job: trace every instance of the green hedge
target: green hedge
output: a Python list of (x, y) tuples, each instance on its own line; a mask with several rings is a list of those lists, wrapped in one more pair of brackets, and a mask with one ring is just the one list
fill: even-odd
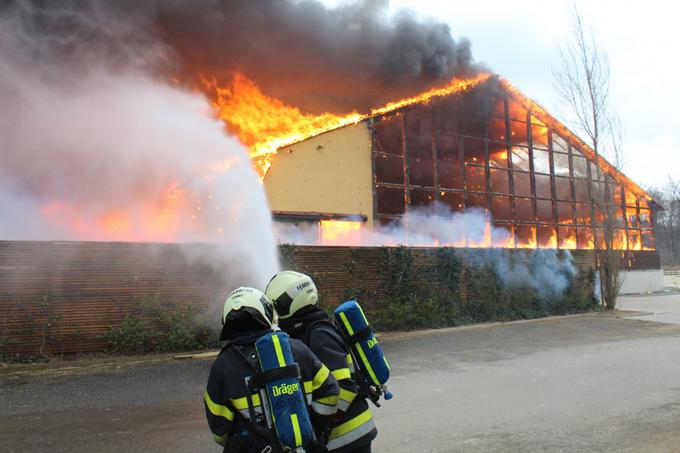
[[(594, 284), (594, 272), (587, 272), (576, 276), (562, 295), (541, 295), (533, 288), (526, 286), (505, 286), (493, 268), (489, 266), (475, 266), (468, 264), (456, 254), (455, 250), (444, 248), (438, 251), (437, 263), (429, 269), (415, 269), (410, 249), (405, 247), (385, 249), (385, 264), (382, 280), (385, 284), (380, 290), (382, 302), (370, 309), (371, 322), (377, 330), (411, 330), (427, 328), (438, 328), (484, 322), (529, 319), (548, 316), (592, 311), (598, 308), (593, 292)], [(416, 285), (417, 281), (431, 281), (432, 285)]]
[[(546, 296), (527, 286), (505, 286), (492, 266), (472, 265), (460, 257), (454, 248), (438, 248), (434, 261), (424, 267), (415, 263), (412, 249), (405, 247), (383, 247), (383, 265), (379, 274), (380, 288), (375, 292), (351, 285), (357, 264), (352, 257), (344, 266), (349, 275), (344, 294), (345, 298), (373, 302), (364, 305), (371, 322), (376, 330), (410, 330), (453, 326), (484, 322), (526, 319), (596, 310), (598, 306), (593, 295), (594, 272), (587, 272), (577, 275), (563, 294)], [(196, 311), (184, 308), (180, 310), (155, 299), (142, 302), (135, 312), (127, 315), (121, 324), (110, 328), (107, 337), (110, 352), (128, 354), (133, 353), (183, 351), (219, 346), (215, 319), (206, 318), (203, 322)], [(282, 247), (282, 254), (289, 262), (290, 268), (295, 268), (295, 246)], [(323, 288), (324, 275), (302, 270), (307, 273)], [(331, 309), (335, 306), (323, 304)], [(477, 256), (486, 252), (480, 251)]]
[(198, 310), (184, 306), (182, 308), (155, 300), (146, 300), (141, 302), (136, 310), (132, 313), (127, 314), (121, 324), (109, 327), (107, 334), (107, 348), (109, 352), (119, 354), (137, 354), (151, 352), (179, 352), (218, 347), (220, 343), (212, 322), (207, 318), (204, 323)]

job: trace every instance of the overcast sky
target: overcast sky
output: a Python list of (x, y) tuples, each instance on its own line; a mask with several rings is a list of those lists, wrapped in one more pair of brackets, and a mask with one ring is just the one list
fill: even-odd
[[(623, 171), (639, 184), (646, 187), (663, 185), (669, 174), (680, 179), (680, 36), (678, 32), (680, 4), (667, 0), (626, 1), (602, 0), (576, 0), (581, 14), (592, 29), (601, 48), (609, 57), (612, 75), (612, 101), (626, 128), (625, 150), (628, 158)], [(391, 9), (408, 8), (425, 17), (435, 18), (450, 25), (453, 36), (470, 38), (474, 58), (508, 80), (559, 118), (564, 112), (554, 91), (552, 70), (557, 65), (556, 50), (560, 42), (569, 36), (572, 0), (469, 0), (462, 2), (451, 0), (390, 0)], [(326, 0), (330, 4), (337, 4), (335, 0)]]

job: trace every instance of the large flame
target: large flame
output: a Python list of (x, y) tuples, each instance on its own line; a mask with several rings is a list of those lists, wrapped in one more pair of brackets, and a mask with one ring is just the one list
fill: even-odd
[(259, 174), (263, 178), (271, 165), (271, 157), (282, 147), (300, 141), (324, 131), (356, 123), (366, 117), (355, 112), (344, 115), (337, 115), (329, 113), (318, 115), (305, 114), (295, 107), (287, 105), (277, 99), (265, 95), (255, 83), (239, 72), (233, 75), (230, 86), (219, 86), (215, 80), (204, 78), (203, 82), (206, 88), (214, 93), (213, 104), (219, 116), (228, 126), (229, 130), (250, 148), (250, 155)]
[(192, 214), (192, 222), (185, 224), (184, 214), (194, 209), (193, 202), (185, 191), (178, 188), (176, 184), (171, 184), (158, 200), (149, 200), (137, 203), (134, 207), (123, 205), (92, 209), (86, 206), (58, 201), (49, 202), (42, 207), (42, 215), (53, 224), (66, 229), (73, 233), (75, 237), (96, 240), (140, 241), (166, 242), (175, 240), (181, 229), (196, 227), (196, 213)]
[[(326, 113), (314, 115), (306, 113), (277, 99), (264, 94), (256, 84), (242, 73), (235, 72), (228, 85), (219, 85), (215, 79), (203, 78), (203, 89), (209, 92), (218, 115), (225, 123), (230, 131), (249, 147), (254, 166), (262, 180), (271, 166), (274, 154), (281, 148), (333, 129), (356, 123), (373, 116), (386, 114), (414, 104), (425, 104), (435, 98), (469, 90), (489, 79), (490, 74), (483, 74), (467, 79), (454, 79), (445, 85), (431, 89), (416, 96), (394, 101), (365, 113), (353, 112), (345, 114)], [(511, 226), (507, 234), (502, 237), (492, 237), (490, 224), (482, 237), (463, 238), (456, 244), (422, 244), (427, 245), (450, 245), (462, 247), (476, 247), (590, 249), (594, 249), (594, 240), (580, 237), (577, 242), (575, 225), (562, 223), (559, 235), (556, 229), (539, 234), (535, 225)], [(501, 82), (514, 97), (509, 104), (511, 117), (523, 116), (527, 110), (531, 109), (534, 139), (547, 144), (549, 127), (573, 143), (577, 143), (591, 161), (596, 157), (591, 149), (574, 134), (550, 116), (541, 106), (524, 96), (508, 82), (499, 78)], [(362, 229), (359, 222), (334, 221), (328, 220), (321, 223), (322, 243), (329, 245), (336, 244), (355, 244), (361, 241)], [(643, 199), (649, 199), (648, 195), (631, 181), (621, 175), (599, 155), (599, 161), (602, 169), (626, 187), (626, 194), (634, 194)], [(639, 250), (643, 248), (639, 235), (628, 239), (624, 233), (614, 237), (615, 248)], [(511, 133), (519, 143), (526, 132), (512, 129)], [(507, 151), (500, 149), (495, 157), (501, 161), (507, 159)], [(578, 225), (584, 224), (579, 218)]]
[(219, 116), (227, 125), (229, 130), (250, 148), (250, 155), (261, 178), (265, 176), (271, 165), (272, 158), (279, 148), (301, 141), (324, 132), (348, 125), (357, 123), (371, 116), (384, 113), (409, 105), (426, 102), (435, 97), (444, 96), (457, 92), (466, 90), (487, 80), (490, 74), (483, 74), (471, 79), (454, 79), (443, 87), (435, 88), (413, 97), (395, 101), (365, 113), (352, 112), (347, 114), (324, 113), (316, 115), (304, 113), (297, 108), (286, 104), (263, 93), (257, 85), (243, 74), (235, 72), (228, 86), (220, 86), (215, 79), (203, 78), (203, 86), (213, 95), (213, 104)]
[[(401, 108), (416, 104), (426, 104), (433, 99), (468, 90), (488, 80), (491, 75), (483, 74), (467, 79), (454, 79), (443, 86), (434, 88), (413, 97), (397, 100), (367, 112), (309, 114), (263, 93), (257, 85), (244, 74), (237, 72), (232, 74), (229, 84), (221, 85), (213, 78), (203, 77), (200, 90), (208, 93), (217, 114), (231, 132), (249, 148), (253, 165), (262, 180), (271, 166), (274, 154), (281, 148), (333, 129), (357, 123), (373, 116), (387, 114)], [(73, 206), (56, 201), (43, 207), (43, 215), (54, 223), (65, 225), (79, 236), (94, 238), (124, 240), (173, 241), (182, 230), (191, 229), (201, 230), (203, 224), (215, 224), (206, 220), (206, 212), (221, 208), (211, 205), (210, 194), (188, 194), (179, 183), (171, 183), (161, 199), (142, 202), (134, 209), (117, 206), (105, 207), (95, 216), (83, 214), (87, 207)], [(464, 237), (455, 244), (421, 244), (427, 246), (439, 245), (471, 247), (590, 249), (594, 248), (594, 238), (577, 237), (575, 225), (562, 223), (558, 230), (532, 225), (509, 225), (504, 229), (493, 228), (488, 220), (485, 231), (475, 237)], [(539, 105), (524, 96), (506, 80), (499, 79), (503, 85), (514, 97), (509, 104), (511, 117), (516, 118), (531, 109), (534, 139), (548, 144), (548, 127), (575, 144), (593, 161), (595, 156), (591, 149), (574, 134), (554, 119)], [(325, 245), (359, 243), (364, 232), (363, 222), (350, 221), (325, 220), (320, 223), (321, 241)], [(599, 155), (600, 167), (626, 187), (626, 196), (636, 196), (646, 204), (650, 197), (631, 181), (621, 175)], [(627, 236), (622, 229), (614, 238), (615, 248), (636, 250), (647, 249), (638, 232)], [(226, 172), (235, 162), (207, 162), (202, 172), (212, 176)], [(527, 133), (514, 129), (510, 131), (515, 141), (526, 147), (529, 143), (520, 143)], [(501, 162), (508, 158), (507, 150), (494, 150), (493, 158)], [(225, 207), (237, 213), (239, 206)], [(577, 219), (578, 226), (585, 223)]]

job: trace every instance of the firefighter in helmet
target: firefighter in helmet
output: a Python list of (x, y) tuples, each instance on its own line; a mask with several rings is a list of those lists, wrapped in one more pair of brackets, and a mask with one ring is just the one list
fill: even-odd
[[(249, 395), (244, 378), (254, 375), (259, 368), (255, 347), (256, 340), (272, 331), (273, 309), (272, 304), (262, 292), (254, 288), (242, 287), (230, 293), (225, 300), (222, 319), (223, 325), (220, 339), (227, 342), (211, 367), (204, 399), (205, 410), (210, 430), (216, 442), (224, 447), (224, 452), (273, 452), (282, 451), (274, 432), (267, 432), (259, 394)], [(318, 442), (306, 451), (325, 451), (325, 442), (331, 421), (337, 410), (339, 388), (336, 380), (325, 365), (300, 341), (290, 338), (290, 345), (294, 358), (298, 365), (311, 420)], [(255, 420), (251, 420), (251, 414), (255, 415)]]
[(317, 306), (318, 294), (316, 286), (309, 276), (293, 271), (283, 271), (276, 274), (269, 283), (265, 291), (266, 295), (273, 303), (278, 315), (279, 326), (293, 338), (300, 339), (320, 358), (340, 384), (340, 395), (338, 403), (338, 413), (332, 423), (327, 447), (329, 451), (336, 453), (361, 452), (370, 452), (373, 439), (377, 436), (377, 430), (365, 397), (359, 394), (356, 383), (351, 376), (354, 370), (350, 352), (327, 313)]

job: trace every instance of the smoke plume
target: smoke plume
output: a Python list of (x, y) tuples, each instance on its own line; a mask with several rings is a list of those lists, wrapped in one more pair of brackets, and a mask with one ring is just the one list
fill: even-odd
[(249, 166), (246, 149), (224, 133), (224, 125), (212, 119), (210, 106), (205, 97), (193, 91), (206, 78), (226, 82), (238, 71), (254, 81), (267, 94), (309, 112), (362, 109), (418, 91), (449, 78), (475, 72), (468, 41), (454, 41), (448, 25), (402, 12), (390, 17), (386, 0), (361, 0), (330, 8), (314, 0), (117, 0), (67, 0), (56, 2), (37, 0), (12, 0), (0, 3), (0, 185), (0, 237), (8, 239), (142, 240), (149, 241), (223, 240), (247, 248), (268, 275), (275, 266), (271, 224), (264, 194)]
[(189, 74), (201, 72), (216, 76), (235, 70), (243, 71), (268, 94), (310, 112), (330, 111), (338, 113), (380, 105), (397, 98), (415, 94), (434, 84), (449, 80), (456, 75), (470, 75), (479, 69), (473, 65), (469, 42), (464, 39), (457, 41), (452, 37), (449, 25), (432, 20), (421, 20), (405, 10), (389, 17), (387, 0), (362, 0), (343, 3), (334, 9), (314, 0), (230, 0), (226, 1), (188, 0), (171, 2), (156, 2), (153, 8), (154, 20), (164, 41), (178, 55), (184, 70)]
[[(512, 234), (509, 230), (491, 225), (489, 216), (481, 209), (469, 209), (463, 212), (452, 212), (449, 207), (440, 203), (433, 203), (426, 207), (410, 209), (400, 221), (384, 225), (377, 225), (371, 230), (350, 231), (333, 239), (333, 245), (360, 246), (384, 246), (384, 244), (429, 247), (439, 245), (461, 247), (461, 257), (472, 266), (493, 268), (504, 286), (509, 287), (527, 286), (534, 289), (543, 297), (563, 294), (577, 273), (571, 256), (567, 251), (561, 256), (554, 250), (534, 250), (523, 256), (499, 247), (511, 240)], [(319, 231), (313, 227), (285, 223), (276, 225), (275, 236), (278, 242), (305, 245), (318, 245), (320, 241)], [(468, 252), (469, 247), (485, 249)]]
[[(73, 68), (89, 65), (89, 57), (100, 56), (114, 64), (146, 66), (165, 78), (177, 77), (192, 87), (200, 77), (216, 78), (226, 84), (234, 70), (244, 73), (269, 95), (310, 113), (329, 111), (336, 113), (367, 109), (401, 97), (415, 94), (430, 86), (447, 81), (454, 76), (468, 76), (480, 70), (472, 61), (470, 43), (466, 39), (454, 40), (449, 25), (433, 20), (421, 19), (404, 10), (390, 16), (388, 0), (361, 0), (345, 2), (336, 7), (329, 7), (316, 0), (120, 0), (112, 2), (64, 0), (59, 2), (17, 2), (30, 22), (32, 33), (38, 33), (50, 40), (50, 48), (34, 51), (34, 56), (57, 55), (64, 65)], [(17, 8), (5, 7), (10, 12)]]
[(465, 253), (464, 257), (469, 263), (479, 266), (487, 266), (493, 268), (504, 286), (517, 288), (528, 287), (534, 289), (543, 299), (562, 295), (568, 288), (578, 271), (568, 250), (563, 251), (561, 257), (556, 250), (533, 250), (525, 254), (518, 252), (511, 252), (505, 249), (490, 249), (480, 253)]
[(169, 84), (169, 79), (157, 76), (156, 69), (171, 66), (165, 49), (136, 30), (137, 22), (91, 1), (78, 11), (74, 2), (43, 7), (38, 3), (21, 2), (0, 10), (0, 132), (0, 239), (140, 240), (154, 242), (177, 241), (205, 241), (225, 243), (224, 254), (239, 257), (241, 273), (250, 276), (247, 283), (261, 286), (276, 269), (276, 251), (271, 231), (271, 221), (266, 199), (243, 145), (225, 133), (223, 123), (213, 118), (209, 102), (202, 96)]

